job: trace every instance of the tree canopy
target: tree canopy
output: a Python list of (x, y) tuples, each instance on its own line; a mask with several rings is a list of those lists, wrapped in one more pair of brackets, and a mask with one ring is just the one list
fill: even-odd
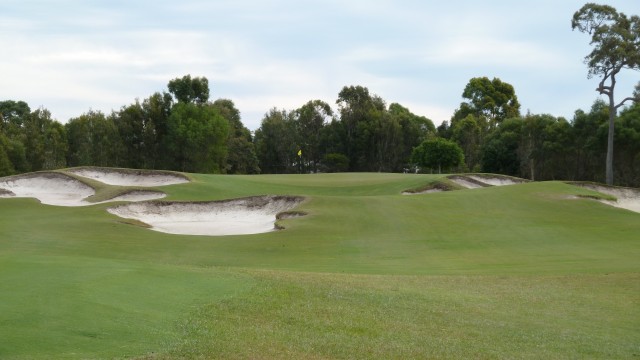
[(448, 170), (461, 164), (464, 160), (464, 155), (462, 149), (453, 141), (441, 138), (435, 138), (423, 141), (420, 145), (415, 148), (412, 154), (412, 158), (413, 162), (420, 166), (432, 169), (437, 169), (438, 173), (441, 173), (443, 168)]
[(462, 119), (470, 115), (485, 119), (492, 127), (508, 118), (520, 116), (520, 106), (514, 88), (511, 84), (504, 82), (498, 78), (494, 78), (491, 80), (487, 77), (478, 77), (471, 79), (465, 87), (461, 97), (468, 100), (462, 103), (454, 115), (454, 119)]
[(174, 95), (175, 98), (178, 102), (189, 103), (193, 102), (203, 104), (207, 102), (209, 98), (209, 86), (208, 79), (204, 77), (196, 77), (192, 79), (190, 75), (186, 75), (181, 78), (177, 78), (169, 81), (168, 86), (169, 92)]

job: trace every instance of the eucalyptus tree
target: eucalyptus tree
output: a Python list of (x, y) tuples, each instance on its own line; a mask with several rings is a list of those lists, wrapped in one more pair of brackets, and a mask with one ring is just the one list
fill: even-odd
[(618, 165), (616, 167), (616, 182), (624, 186), (640, 187), (640, 102), (636, 102), (632, 106), (624, 108), (616, 120), (616, 146), (618, 150), (616, 153), (615, 160)]
[(5, 177), (3, 176), (11, 175), (15, 173), (15, 169), (9, 157), (8, 151), (10, 147), (9, 140), (1, 131), (0, 133), (0, 177)]
[(24, 144), (28, 162), (30, 167), (30, 171), (36, 171), (62, 168), (66, 166), (66, 155), (68, 147), (65, 129), (60, 123), (51, 118), (51, 114), (46, 108), (39, 108), (26, 117), (24, 121)]
[(168, 132), (168, 126), (169, 118), (173, 104), (173, 100), (170, 94), (166, 92), (157, 92), (142, 101), (142, 107), (143, 115), (142, 119), (144, 123), (143, 127), (142, 138), (146, 143), (144, 147), (145, 151), (143, 159), (143, 166), (146, 168), (158, 169), (167, 167), (166, 160), (171, 155), (165, 145)]
[(309, 166), (312, 171), (317, 172), (322, 156), (321, 149), (322, 133), (324, 128), (333, 115), (333, 112), (329, 104), (321, 100), (311, 100), (295, 111), (296, 115), (296, 123), (297, 131), (300, 141), (301, 156), (305, 163)]
[(459, 109), (457, 109), (452, 120), (451, 126), (453, 127), (456, 121), (466, 118), (469, 115), (473, 115), (482, 120), (486, 120), (488, 127), (493, 128), (501, 123), (506, 119), (516, 117), (520, 115), (520, 106), (513, 86), (497, 78), (491, 80), (487, 77), (479, 77), (470, 79), (461, 96), (468, 101), (462, 102)]
[(521, 118), (511, 118), (505, 120), (497, 129), (489, 134), (481, 148), (482, 168), (482, 172), (495, 173), (516, 176), (520, 176), (520, 167), (519, 148), (522, 136), (522, 132), (523, 122)]
[(21, 135), (24, 120), (31, 114), (31, 110), (28, 104), (23, 101), (6, 100), (4, 101), (0, 101), (0, 131), (10, 138), (15, 139)]
[(165, 137), (164, 145), (170, 153), (169, 163), (165, 166), (175, 170), (192, 172), (211, 173), (221, 173), (226, 171), (227, 145), (231, 123), (220, 113), (220, 107), (209, 102), (209, 84), (206, 77), (193, 77), (186, 75), (181, 78), (172, 79), (168, 84), (169, 92), (174, 96), (177, 103), (172, 105), (170, 114), (167, 120), (167, 133)]
[(225, 168), (225, 172), (231, 174), (255, 174), (260, 172), (258, 161), (250, 130), (244, 126), (241, 120), (240, 112), (231, 99), (217, 99), (212, 105), (222, 117), (226, 119), (229, 125), (229, 129), (227, 141), (227, 156)]
[(605, 171), (608, 123), (608, 106), (603, 99), (597, 99), (592, 105), (588, 113), (580, 109), (575, 111), (574, 115), (571, 121), (572, 147), (574, 154), (574, 159), (573, 172), (575, 180), (585, 180), (605, 182)]
[(146, 168), (145, 163), (146, 156), (149, 152), (148, 147), (152, 146), (148, 138), (147, 134), (151, 125), (146, 121), (146, 117), (141, 103), (137, 99), (135, 103), (122, 107), (118, 112), (109, 117), (109, 120), (113, 122), (118, 131), (126, 156), (122, 158), (120, 166), (130, 168)]
[(368, 130), (373, 113), (382, 110), (380, 107), (384, 108), (384, 103), (381, 99), (370, 94), (366, 87), (358, 86), (345, 86), (340, 92), (336, 101), (339, 111), (340, 119), (344, 133), (344, 147), (345, 155), (350, 159), (350, 171), (363, 171), (368, 169), (368, 152), (372, 151), (369, 141), (370, 130)]
[(388, 111), (391, 116), (399, 124), (402, 138), (399, 145), (400, 153), (398, 154), (399, 158), (399, 162), (394, 170), (399, 170), (398, 165), (404, 168), (406, 164), (410, 162), (411, 155), (413, 148), (417, 146), (423, 141), (436, 133), (436, 129), (432, 121), (426, 117), (417, 115), (413, 113), (407, 108), (397, 103), (393, 103), (389, 105)]
[(115, 114), (107, 117), (101, 112), (91, 110), (77, 117), (70, 119), (65, 125), (65, 129), (68, 141), (67, 162), (68, 166), (82, 166), (86, 165), (101, 166), (118, 166), (122, 167), (127, 166), (129, 157), (113, 118)]
[(300, 143), (295, 122), (295, 112), (272, 108), (269, 112), (265, 114), (261, 122), (261, 126), (255, 131), (254, 142), (259, 162), (260, 169), (265, 173), (294, 173), (300, 171), (300, 160), (297, 154), (300, 150)]
[(224, 172), (225, 166), (229, 125), (226, 121), (211, 104), (200, 105), (182, 102), (174, 105), (169, 118), (167, 140), (168, 149), (172, 155), (172, 169), (186, 172), (203, 173), (219, 173)]
[(571, 24), (573, 30), (578, 30), (591, 36), (591, 43), (593, 50), (584, 58), (588, 68), (588, 77), (599, 77), (600, 81), (596, 90), (599, 94), (608, 96), (609, 118), (609, 124), (607, 144), (606, 167), (606, 181), (609, 186), (613, 184), (613, 156), (615, 120), (618, 109), (628, 101), (640, 101), (640, 82), (636, 87), (634, 94), (616, 102), (615, 97), (615, 90), (617, 77), (623, 69), (640, 70), (640, 17), (634, 15), (629, 17), (610, 6), (587, 3), (581, 9), (574, 13)]
[(474, 114), (469, 114), (465, 118), (455, 122), (451, 130), (452, 134), (451, 139), (457, 142), (464, 152), (466, 165), (469, 171), (476, 171), (479, 166), (480, 160), (480, 150), (482, 139), (482, 131), (480, 126), (478, 123), (478, 119)]

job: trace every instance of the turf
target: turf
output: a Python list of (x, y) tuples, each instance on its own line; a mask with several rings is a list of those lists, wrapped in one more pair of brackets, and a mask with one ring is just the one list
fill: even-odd
[[(496, 358), (632, 358), (640, 355), (640, 215), (575, 196), (594, 196), (595, 192), (559, 182), (531, 183), (510, 186), (406, 196), (400, 193), (442, 180), (442, 176), (406, 174), (340, 174), (232, 176), (190, 174), (194, 182), (157, 188), (167, 193), (169, 200), (213, 200), (264, 194), (302, 195), (308, 200), (298, 208), (309, 215), (280, 221), (286, 230), (264, 234), (214, 237), (161, 234), (106, 213), (107, 204), (78, 208), (48, 206), (31, 199), (0, 199), (0, 339), (0, 358)], [(118, 191), (104, 186), (102, 193)]]

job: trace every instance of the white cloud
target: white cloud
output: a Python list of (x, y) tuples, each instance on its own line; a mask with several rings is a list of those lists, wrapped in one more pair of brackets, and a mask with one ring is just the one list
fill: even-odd
[(503, 39), (471, 36), (452, 38), (424, 54), (424, 60), (428, 63), (435, 64), (483, 66), (487, 65), (526, 68), (552, 68), (566, 65), (566, 61), (555, 53), (537, 44)]
[[(0, 15), (0, 41), (3, 53), (0, 57), (0, 99), (23, 99), (33, 106), (44, 105), (61, 121), (92, 108), (107, 112), (165, 89), (169, 80), (187, 74), (207, 77), (212, 87), (212, 98), (231, 98), (241, 112), (247, 127), (256, 128), (262, 115), (273, 107), (293, 109), (312, 99), (322, 99), (333, 106), (342, 86), (363, 85), (389, 102), (399, 102), (415, 113), (429, 117), (436, 122), (449, 118), (461, 100), (460, 95), (469, 78), (477, 76), (499, 77), (515, 86), (524, 108), (547, 109), (588, 107), (597, 96), (595, 92), (580, 102), (574, 96), (585, 84), (586, 70), (581, 60), (589, 49), (588, 38), (571, 32), (568, 22), (572, 13), (583, 5), (576, 0), (559, 3), (548, 0), (534, 6), (513, 1), (485, 2), (366, 1), (315, 1), (293, 2), (285, 0), (265, 2), (253, 0), (221, 1), (187, 0), (167, 3), (137, 2), (69, 2), (56, 6), (46, 2), (9, 1)], [(625, 10), (635, 2), (615, 0), (614, 6)]]

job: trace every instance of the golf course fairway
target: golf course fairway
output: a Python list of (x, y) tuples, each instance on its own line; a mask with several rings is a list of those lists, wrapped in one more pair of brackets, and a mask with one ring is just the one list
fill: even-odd
[[(35, 198), (0, 197), (0, 359), (378, 359), (577, 359), (640, 359), (640, 213), (609, 206), (593, 199), (607, 196), (583, 187), (560, 182), (532, 182), (403, 196), (403, 192), (447, 180), (444, 175), (360, 173), (249, 176), (185, 174), (188, 182), (145, 187), (104, 184), (63, 170), (64, 174), (82, 180), (96, 191), (84, 206), (59, 206), (43, 204)], [(287, 213), (292, 216), (278, 216), (272, 231), (255, 234), (213, 236), (172, 234), (154, 231), (141, 221), (117, 216), (108, 210), (126, 203), (106, 201), (123, 193), (144, 190), (161, 192), (168, 195), (157, 202), (214, 202), (267, 196), (300, 198)]]

